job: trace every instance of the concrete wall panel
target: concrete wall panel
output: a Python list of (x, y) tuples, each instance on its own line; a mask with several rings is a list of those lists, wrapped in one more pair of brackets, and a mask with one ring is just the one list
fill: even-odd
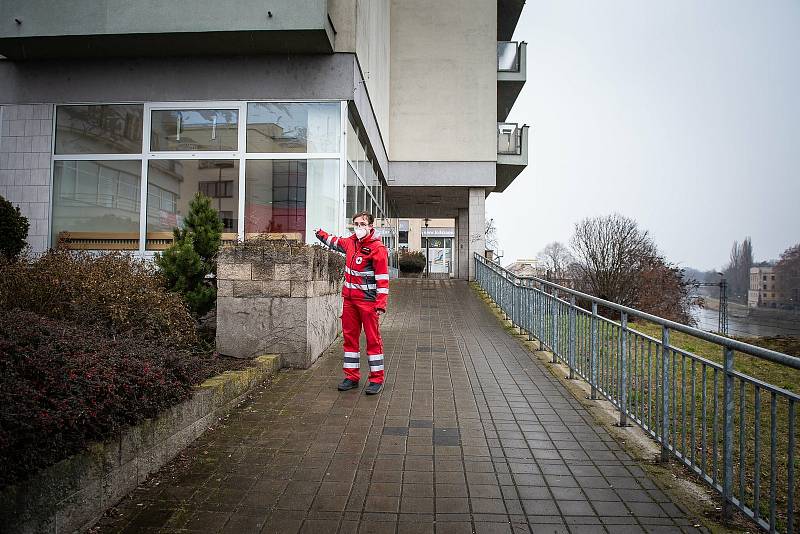
[(496, 36), (497, 2), (488, 0), (392, 0), (391, 7), (390, 161), (496, 161)]

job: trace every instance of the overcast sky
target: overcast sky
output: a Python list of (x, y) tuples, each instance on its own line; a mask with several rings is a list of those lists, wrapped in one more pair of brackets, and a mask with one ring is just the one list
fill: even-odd
[(550, 241), (569, 241), (576, 220), (616, 212), (635, 218), (650, 233), (667, 259), (685, 266), (706, 269), (723, 267), (727, 260), (732, 242), (751, 235), (756, 260), (776, 258), (789, 246), (800, 241), (800, 0), (677, 0), (648, 1), (630, 0), (576, 1), (572, 0), (528, 0), (513, 39), (528, 42), (527, 80), (508, 121), (530, 124), (529, 165), (504, 193), (489, 195), (486, 214), (496, 222), (504, 264), (519, 258), (531, 258)]

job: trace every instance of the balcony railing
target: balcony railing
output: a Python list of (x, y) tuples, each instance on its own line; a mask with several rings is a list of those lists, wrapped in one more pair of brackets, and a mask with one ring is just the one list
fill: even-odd
[(520, 43), (513, 41), (501, 41), (497, 43), (497, 68), (498, 72), (520, 72)]
[(516, 123), (498, 123), (498, 128), (497, 153), (500, 155), (522, 155), (522, 132), (523, 128)]
[[(797, 532), (795, 505), (798, 447), (796, 438), (797, 412), (800, 396), (782, 384), (795, 385), (800, 359), (680, 324), (537, 278), (521, 278), (476, 253), (474, 257), (476, 282), (518, 330), (552, 352), (552, 362), (569, 366), (569, 378), (583, 378), (591, 387), (591, 399), (605, 398), (618, 410), (620, 427), (635, 423), (661, 445), (661, 460), (677, 459), (723, 497), (723, 514), (729, 518), (736, 508), (768, 532)], [(751, 371), (784, 377), (781, 385), (760, 380), (735, 367), (735, 362)], [(643, 333), (646, 325), (659, 331), (655, 336)], [(717, 357), (701, 357), (701, 346), (706, 348), (704, 354), (718, 353)]]

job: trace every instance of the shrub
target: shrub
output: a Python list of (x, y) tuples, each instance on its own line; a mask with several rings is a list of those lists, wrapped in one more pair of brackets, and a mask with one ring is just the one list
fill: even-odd
[(21, 214), (20, 209), (0, 195), (0, 255), (9, 260), (14, 260), (25, 247), (29, 229), (29, 223), (26, 217)]
[(420, 273), (425, 269), (426, 261), (424, 254), (421, 252), (414, 251), (410, 252), (406, 251), (406, 252), (401, 253), (399, 260), (400, 271), (408, 273)]
[(198, 356), (142, 336), (115, 337), (66, 321), (41, 317), (29, 311), (0, 311), (0, 412), (0, 487), (24, 478), (31, 473), (80, 451), (90, 442), (108, 439), (127, 427), (157, 415), (166, 408), (190, 396), (192, 385), (217, 372), (219, 359), (210, 354)]
[(156, 255), (155, 262), (162, 273), (169, 289), (182, 295), (195, 315), (202, 316), (214, 307), (216, 298), (216, 289), (206, 280), (206, 276), (216, 271), (216, 256), (220, 248), (223, 225), (218, 214), (211, 205), (211, 199), (198, 192), (190, 203), (190, 209), (185, 221), (185, 228), (174, 230), (174, 243), (161, 254)]
[(0, 262), (0, 310), (20, 309), (51, 318), (61, 318), (90, 327), (95, 327), (110, 335), (136, 335), (170, 344), (178, 348), (197, 349), (198, 339), (195, 322), (181, 297), (167, 291), (160, 275), (144, 262), (122, 253), (112, 253), (104, 255), (59, 250), (48, 252), (38, 259), (15, 262)]

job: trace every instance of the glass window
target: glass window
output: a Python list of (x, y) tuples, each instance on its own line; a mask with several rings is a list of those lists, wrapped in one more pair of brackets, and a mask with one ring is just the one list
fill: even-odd
[(407, 231), (400, 231), (399, 234), (399, 241), (400, 245), (408, 245), (408, 236), (409, 232)]
[[(141, 161), (54, 161), (52, 243), (56, 245), (60, 232), (70, 232), (72, 240), (90, 239), (98, 243), (106, 241), (100, 248), (138, 249), (139, 229)], [(108, 240), (119, 240), (109, 244)], [(86, 236), (76, 235), (87, 232)]]
[(247, 152), (254, 153), (334, 153), (339, 151), (340, 112), (340, 103), (252, 103), (248, 105), (247, 130)]
[(346, 201), (344, 218), (346, 227), (352, 226), (352, 216), (359, 211), (357, 199), (359, 181), (352, 167), (348, 163), (347, 168)]
[(355, 166), (357, 166), (360, 143), (356, 130), (351, 120), (348, 120), (347, 147), (347, 159)]
[(141, 154), (142, 148), (143, 105), (131, 104), (116, 104), (112, 105), (80, 105), (58, 106), (56, 110), (56, 127), (55, 154)]
[(151, 139), (150, 143), (152, 151), (236, 151), (238, 146), (238, 110), (232, 109), (225, 110), (198, 109), (194, 110), (156, 110), (151, 113)]
[[(239, 164), (238, 160), (150, 160), (148, 166), (147, 224), (148, 249), (151, 241), (168, 238), (175, 227), (182, 227), (184, 218), (189, 210), (189, 203), (198, 192), (226, 192), (230, 195), (217, 195), (212, 198), (212, 206), (220, 213), (224, 226), (223, 233), (236, 233), (238, 228), (238, 184)], [(218, 184), (211, 188), (208, 183)]]
[(357, 207), (356, 212), (360, 212), (366, 210), (366, 192), (365, 188), (360, 180), (357, 185), (357, 199), (358, 203)]
[(263, 233), (296, 233), (301, 240), (313, 242), (313, 228), (323, 228), (335, 232), (336, 224), (338, 196), (338, 160), (251, 160), (246, 164), (245, 231), (247, 235)]

